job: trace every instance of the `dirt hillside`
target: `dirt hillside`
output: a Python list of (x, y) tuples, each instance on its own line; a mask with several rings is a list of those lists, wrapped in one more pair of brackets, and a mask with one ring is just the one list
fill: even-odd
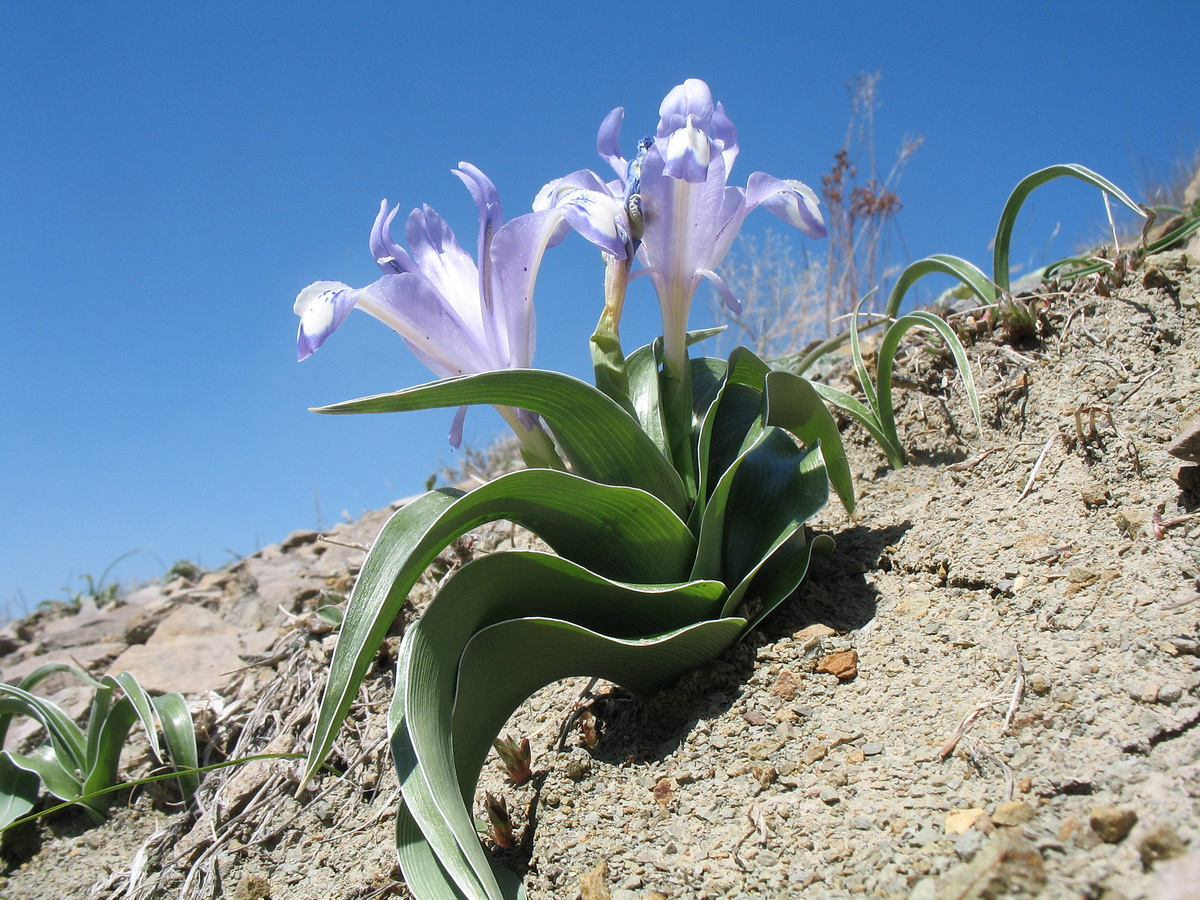
[[(860, 495), (855, 519), (831, 504), (813, 525), (835, 537), (838, 550), (816, 562), (801, 589), (736, 650), (653, 699), (636, 700), (603, 685), (558, 752), (559, 729), (583, 685), (561, 684), (540, 692), (505, 729), (534, 743), (535, 787), (507, 787), (494, 759), (480, 787), (505, 795), (525, 838), (511, 859), (537, 898), (913, 897), (1184, 898), (1200, 883), (1200, 445), (1176, 446), (1200, 413), (1200, 268), (1193, 257), (1173, 252), (1123, 271), (1023, 298), (1024, 317), (962, 312), (953, 319), (968, 339), (984, 410), (984, 431), (975, 429), (955, 374), (936, 347), (917, 341), (903, 355), (899, 421), (912, 464), (894, 472), (856, 425), (844, 431)], [(342, 777), (323, 776), (301, 802), (294, 799), (296, 762), (257, 763), (208, 775), (195, 809), (179, 810), (167, 791), (125, 793), (99, 828), (68, 812), (4, 837), (0, 897), (16, 900), (173, 897), (301, 900), (408, 896), (395, 867), (391, 822), (397, 795), (384, 729), (395, 637), (368, 681), (334, 753)], [(166, 652), (174, 673), (193, 668), (160, 630), (178, 615), (211, 617), (208, 651), (232, 654), (194, 700), (209, 760), (305, 747), (334, 637), (308, 612), (347, 590), (386, 509), (332, 531), (333, 544), (304, 531), (228, 569), (150, 587), (112, 609), (85, 610), (87, 621), (51, 612), (12, 628), (0, 663), (6, 676), (57, 652), (99, 671)], [(531, 541), (511, 526), (475, 532), (443, 556), (410, 606), (417, 615), (430, 586), (469, 556)], [(145, 747), (133, 743), (127, 758), (137, 772), (147, 769)]]

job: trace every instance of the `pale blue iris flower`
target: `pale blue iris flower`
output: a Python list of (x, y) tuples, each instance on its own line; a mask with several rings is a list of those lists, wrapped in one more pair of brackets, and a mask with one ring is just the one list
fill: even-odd
[(668, 93), (661, 106), (657, 134), (639, 144), (640, 153), (631, 161), (622, 156), (619, 140), (624, 111), (617, 107), (606, 117), (598, 132), (597, 149), (619, 178), (607, 184), (591, 170), (581, 170), (545, 186), (535, 202), (535, 210), (558, 209), (576, 231), (618, 260), (635, 252), (656, 289), (662, 309), (665, 363), (677, 372), (686, 359), (685, 336), (691, 303), (702, 278), (710, 281), (735, 313), (741, 305), (715, 270), (724, 259), (748, 212), (761, 205), (812, 239), (827, 235), (815, 192), (800, 181), (779, 179), (761, 172), (752, 173), (745, 188), (727, 186), (728, 175), (738, 153), (736, 131), (720, 103), (714, 104), (707, 84), (691, 78)]
[[(567, 229), (560, 212), (546, 208), (503, 223), (499, 195), (493, 183), (476, 167), (462, 162), (454, 172), (472, 193), (480, 213), (478, 263), (461, 247), (446, 222), (429, 205), (412, 211), (406, 224), (407, 252), (393, 241), (389, 227), (399, 208), (389, 209), (384, 200), (371, 232), (370, 247), (383, 274), (379, 280), (359, 290), (335, 281), (318, 281), (300, 292), (293, 307), (300, 320), (297, 341), (298, 360), (306, 359), (341, 325), (356, 306), (395, 330), (422, 362), (441, 378), (530, 366), (535, 348), (535, 320), (532, 300), (536, 275), (545, 250), (562, 239)], [(523, 411), (497, 408), (518, 433), (539, 427), (534, 417)], [(450, 433), (451, 445), (460, 445), (466, 406), (456, 414)]]

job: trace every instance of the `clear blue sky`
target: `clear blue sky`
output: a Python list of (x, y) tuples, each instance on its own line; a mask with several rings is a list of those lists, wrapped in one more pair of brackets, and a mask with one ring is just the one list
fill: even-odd
[[(728, 2), (569, 3), (79, 2), (7, 0), (0, 7), (0, 294), (6, 325), (0, 364), (0, 604), (56, 598), (127, 551), (146, 548), (113, 570), (119, 580), (153, 577), (179, 557), (214, 567), (284, 536), (415, 493), (449, 453), (446, 411), (379, 417), (319, 417), (305, 408), (428, 380), (427, 373), (386, 329), (359, 312), (311, 360), (295, 363), (296, 291), (318, 278), (363, 285), (377, 277), (366, 240), (379, 201), (436, 207), (473, 249), (477, 219), (468, 194), (450, 171), (461, 159), (475, 163), (496, 181), (509, 217), (525, 212), (542, 183), (579, 168), (603, 168), (594, 151), (596, 128), (611, 107), (625, 106), (627, 140), (653, 130), (661, 97), (688, 76), (706, 79), (739, 129), (737, 184), (756, 169), (818, 185), (845, 133), (848, 83), (858, 72), (882, 72), (877, 144), (886, 158), (908, 132), (926, 138), (902, 182), (900, 228), (912, 258), (945, 251), (987, 264), (988, 241), (1007, 193), (1022, 176), (1051, 163), (1082, 162), (1132, 189), (1142, 164), (1159, 165), (1196, 146), (1200, 61), (1187, 40), (1200, 30), (1197, 3), (851, 3), (759, 2), (734, 15)], [(540, 366), (586, 375), (586, 339), (600, 306), (598, 254), (574, 235), (546, 258), (537, 294)], [(1073, 251), (1072, 235), (1095, 234), (1104, 214), (1098, 197), (1080, 184), (1046, 189), (1022, 227), (1014, 259), (1038, 257), (1056, 221), (1065, 229), (1051, 257)], [(468, 416), (468, 441), (484, 442), (502, 423), (491, 411)], [(626, 343), (652, 337), (648, 298)]]

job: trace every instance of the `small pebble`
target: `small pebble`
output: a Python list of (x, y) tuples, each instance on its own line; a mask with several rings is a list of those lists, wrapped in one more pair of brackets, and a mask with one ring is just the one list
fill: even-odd
[(1092, 809), (1089, 821), (1092, 829), (1104, 842), (1112, 844), (1118, 843), (1125, 838), (1136, 823), (1138, 818), (1137, 814), (1133, 809), (1111, 806), (1100, 806)]

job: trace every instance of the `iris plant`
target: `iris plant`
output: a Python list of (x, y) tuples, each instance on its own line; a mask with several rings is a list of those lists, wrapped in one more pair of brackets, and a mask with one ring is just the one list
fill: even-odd
[[(357, 305), (398, 331), (440, 381), (320, 409), (326, 413), (387, 412), (486, 403), (502, 408), (524, 442), (530, 468), (499, 476), (472, 491), (432, 490), (396, 511), (372, 544), (347, 607), (309, 755), (306, 783), (325, 757), (374, 657), (422, 572), (451, 541), (485, 521), (508, 519), (536, 533), (553, 552), (511, 551), (473, 559), (445, 580), (419, 620), (406, 629), (397, 658), (396, 693), (387, 719), (402, 799), (398, 812), (397, 851), (408, 886), (417, 898), (514, 898), (521, 894), (519, 880), (483, 850), (471, 811), (480, 768), (513, 709), (541, 686), (571, 675), (599, 676), (646, 695), (726, 651), (797, 587), (814, 552), (829, 551), (831, 540), (808, 536), (804, 523), (827, 502), (830, 483), (848, 509), (855, 501), (836, 422), (811, 384), (800, 376), (773, 369), (742, 347), (725, 360), (689, 357), (688, 312), (698, 284), (708, 278), (736, 309), (736, 301), (715, 272), (747, 214), (760, 204), (813, 237), (824, 234), (815, 196), (805, 185), (755, 172), (744, 189), (726, 184), (739, 147), (732, 124), (702, 81), (690, 80), (671, 91), (662, 105), (658, 130), (627, 159), (618, 148), (623, 111), (614, 109), (601, 126), (598, 147), (618, 177), (609, 184), (585, 170), (546, 185), (532, 212), (502, 225), (495, 187), (475, 169), (462, 164), (460, 174), (480, 206), (479, 266), (460, 249), (442, 220), (426, 206), (409, 216), (407, 254), (387, 236), (393, 213), (381, 208), (370, 243), (384, 275), (367, 289), (320, 281), (300, 294), (300, 357), (310, 354)], [(570, 225), (600, 247), (606, 256), (605, 303), (591, 346), (597, 387), (563, 374), (532, 369), (532, 283), (542, 254)], [(617, 332), (627, 284), (639, 271), (651, 277), (662, 305), (663, 338), (624, 355)], [(530, 434), (545, 441), (529, 450)]]

